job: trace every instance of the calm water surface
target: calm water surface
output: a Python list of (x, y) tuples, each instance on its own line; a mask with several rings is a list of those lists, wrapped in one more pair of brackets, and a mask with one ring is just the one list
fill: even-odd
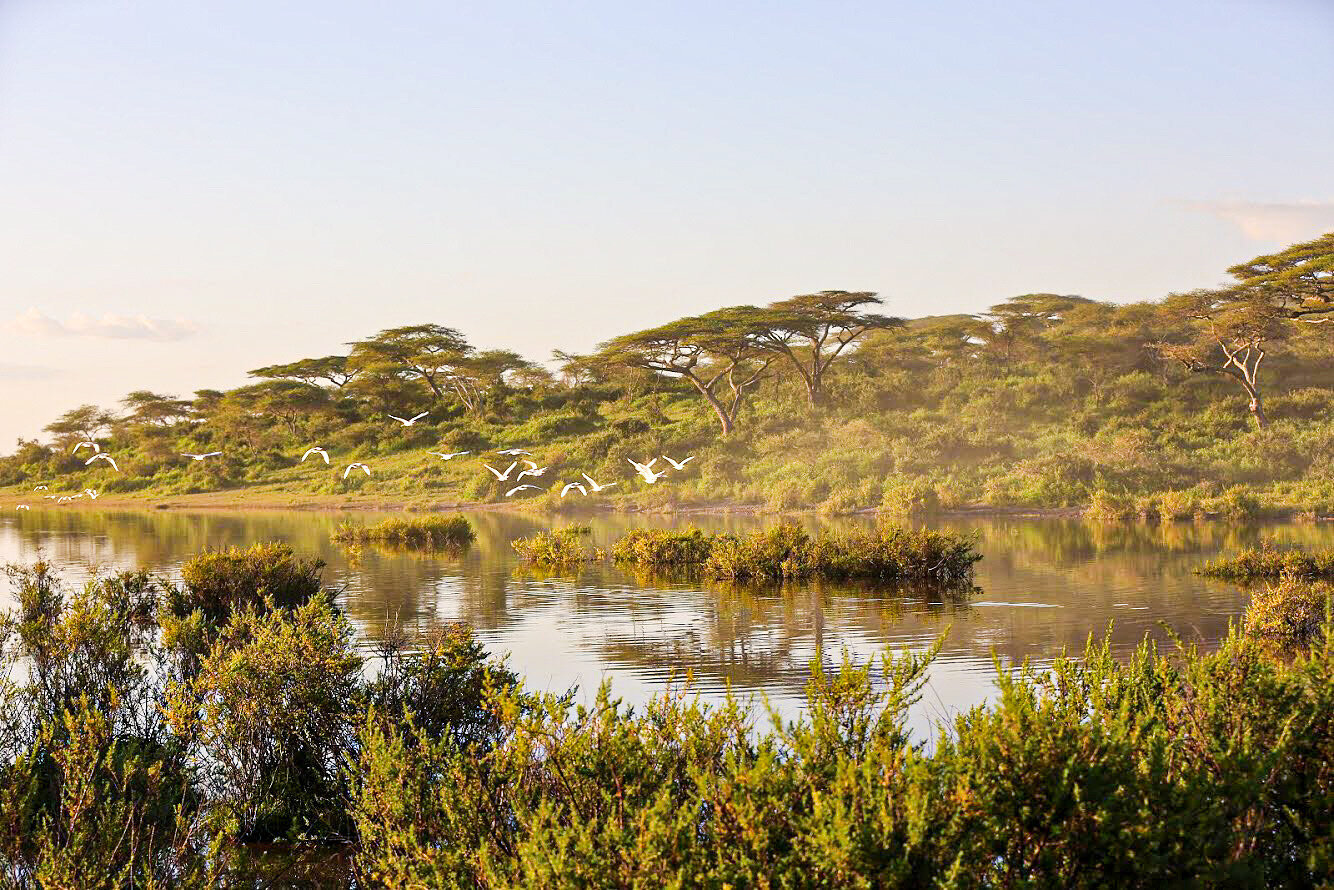
[[(526, 570), (516, 562), (509, 542), (549, 526), (535, 517), (488, 512), (471, 515), (479, 540), (464, 556), (424, 556), (369, 549), (350, 554), (331, 542), (331, 532), (347, 513), (100, 511), (89, 507), (16, 513), (0, 518), (0, 562), (32, 561), (40, 553), (63, 567), (66, 578), (76, 582), (99, 570), (142, 567), (173, 576), (184, 559), (204, 549), (279, 539), (326, 560), (325, 583), (342, 589), (341, 601), (363, 635), (372, 640), (394, 621), (415, 629), (460, 619), (471, 624), (492, 653), (504, 653), (531, 686), (560, 690), (576, 685), (589, 697), (605, 677), (626, 701), (639, 701), (688, 673), (705, 697), (762, 692), (783, 713), (797, 710), (812, 659), (837, 660), (844, 649), (862, 656), (893, 646), (923, 647), (948, 630), (948, 636), (915, 722), (922, 725), (983, 701), (993, 692), (993, 658), (1045, 660), (1109, 629), (1118, 652), (1130, 649), (1148, 634), (1162, 640), (1165, 625), (1186, 639), (1214, 643), (1248, 600), (1235, 586), (1194, 575), (1201, 562), (1264, 538), (1334, 548), (1334, 530), (1329, 523), (1241, 528), (1221, 525), (1091, 525), (1069, 520), (983, 519), (934, 523), (937, 527), (976, 531), (982, 554), (972, 596), (957, 602), (925, 590), (881, 590), (815, 584), (761, 590), (669, 584), (644, 580), (599, 563), (574, 576), (550, 576)], [(751, 530), (773, 522), (749, 517), (692, 517), (594, 516), (592, 542), (606, 547), (629, 527), (698, 524), (708, 529)], [(807, 526), (849, 526), (856, 523), (809, 518)]]

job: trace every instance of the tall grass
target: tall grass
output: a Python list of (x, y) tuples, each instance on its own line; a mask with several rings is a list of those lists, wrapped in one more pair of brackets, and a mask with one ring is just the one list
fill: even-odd
[(1299, 549), (1281, 549), (1266, 541), (1261, 547), (1244, 550), (1234, 557), (1208, 563), (1200, 570), (1200, 574), (1231, 581), (1277, 581), (1285, 577), (1300, 580), (1334, 580), (1334, 551), (1309, 552)]
[(924, 581), (943, 584), (960, 584), (971, 578), (974, 564), (983, 557), (974, 550), (974, 536), (882, 524), (875, 530), (813, 536), (797, 525), (784, 523), (765, 531), (740, 536), (726, 533), (709, 535), (696, 528), (682, 531), (640, 530), (629, 533), (614, 545), (612, 553), (616, 561), (650, 569), (675, 568), (697, 570), (705, 577), (718, 580), (768, 582), (813, 579), (875, 581)]
[(462, 514), (449, 517), (439, 516), (414, 517), (410, 519), (392, 518), (370, 526), (346, 522), (339, 525), (333, 536), (334, 540), (342, 544), (353, 545), (372, 543), (415, 549), (459, 549), (469, 546), (475, 538), (475, 533), (470, 522)]
[(588, 533), (587, 526), (572, 526), (561, 529), (545, 530), (533, 536), (514, 540), (511, 546), (524, 562), (545, 567), (566, 568), (601, 558), (604, 554), (599, 550), (585, 546), (583, 539)]

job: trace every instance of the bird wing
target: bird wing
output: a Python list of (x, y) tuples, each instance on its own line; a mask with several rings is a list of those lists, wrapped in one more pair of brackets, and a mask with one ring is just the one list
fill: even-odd
[(407, 424), (407, 421), (405, 419), (391, 414), (387, 415), (387, 416), (401, 423)]
[(484, 464), (484, 467), (494, 474), (498, 480), (505, 480), (507, 473), (503, 474), (499, 471), (492, 467), (488, 464)]
[(204, 454), (203, 457), (218, 456), (222, 455), (222, 451), (217, 451)]
[(651, 468), (658, 458), (653, 458), (648, 461), (644, 466)]
[(513, 461), (506, 469), (504, 475), (500, 478), (504, 479), (508, 478), (509, 474), (514, 470), (517, 465), (517, 461)]
[(105, 459), (115, 470), (119, 471), (118, 465), (116, 463), (113, 459), (109, 457), (105, 457)]
[(581, 472), (581, 476), (585, 479), (597, 489), (598, 485), (588, 474)]
[(412, 418), (411, 417), (411, 422), (415, 422), (427, 416), (430, 412), (422, 412)]
[(350, 465), (346, 467), (342, 478), (345, 480), (354, 467)]
[(529, 469), (536, 470), (538, 465), (534, 462), (530, 460), (525, 459), (522, 462), (529, 465)]

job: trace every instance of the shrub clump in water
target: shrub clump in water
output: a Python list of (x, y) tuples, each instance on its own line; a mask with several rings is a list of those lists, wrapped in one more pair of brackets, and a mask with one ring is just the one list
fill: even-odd
[(351, 523), (341, 523), (335, 531), (333, 538), (338, 543), (352, 546), (371, 543), (403, 548), (440, 550), (465, 548), (475, 540), (475, 533), (470, 522), (462, 514), (449, 517), (439, 516), (416, 517), (411, 519), (392, 518), (373, 525), (362, 525)]
[(1261, 547), (1244, 550), (1235, 557), (1210, 563), (1201, 570), (1201, 575), (1234, 581), (1277, 581), (1286, 577), (1301, 580), (1334, 580), (1334, 551), (1310, 552), (1299, 549), (1280, 549), (1267, 541)]
[(679, 568), (695, 569), (712, 580), (772, 582), (814, 579), (853, 581), (924, 581), (956, 585), (970, 579), (974, 564), (983, 557), (974, 550), (975, 538), (966, 535), (885, 525), (873, 530), (813, 536), (797, 525), (784, 523), (762, 532), (739, 536), (728, 533), (708, 535), (697, 529), (682, 531), (636, 531), (628, 534), (612, 548), (616, 560), (649, 569)]
[(1317, 641), (1324, 628), (1334, 593), (1334, 585), (1326, 583), (1313, 583), (1286, 575), (1279, 583), (1255, 592), (1244, 616), (1244, 629), (1248, 635), (1271, 642), (1282, 651), (1290, 653), (1307, 649)]
[(588, 533), (585, 526), (573, 526), (569, 528), (546, 530), (534, 536), (513, 540), (512, 547), (524, 562), (534, 565), (553, 567), (569, 567), (600, 559), (605, 555), (599, 549), (587, 547), (581, 539)]

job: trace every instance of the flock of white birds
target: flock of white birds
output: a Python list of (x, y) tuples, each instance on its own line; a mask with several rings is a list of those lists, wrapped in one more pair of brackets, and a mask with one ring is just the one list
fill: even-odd
[[(485, 462), (481, 465), (499, 481), (520, 483), (505, 492), (507, 498), (524, 491), (547, 491), (543, 487), (521, 481), (525, 478), (540, 479), (551, 469), (531, 460), (532, 452), (517, 447), (494, 452), (515, 459), (502, 471)], [(580, 472), (582, 479), (565, 483), (559, 492), (562, 499), (575, 490), (586, 497), (591, 490), (595, 494), (616, 486), (617, 482), (599, 483), (586, 473)], [(91, 448), (94, 454), (85, 461), (85, 467), (101, 460), (120, 473), (118, 465), (111, 455), (103, 450), (95, 439), (77, 442), (71, 451), (75, 455), (84, 448)], [(655, 458), (643, 463), (626, 458), (646, 484), (655, 484), (667, 474), (668, 470), (654, 471)], [(61, 504), (86, 497), (95, 501), (100, 493), (95, 489), (88, 488), (79, 493), (67, 495), (45, 494), (45, 498)], [(330, 454), (323, 446), (313, 446), (302, 455), (301, 463), (313, 456), (322, 459), (327, 466), (331, 464)], [(371, 466), (361, 462), (351, 462), (343, 469), (342, 478), (359, 471), (368, 477), (372, 475)], [(198, 462), (223, 455), (222, 450), (204, 453), (181, 453), (182, 457)], [(448, 461), (471, 454), (471, 451), (448, 452), (428, 451), (429, 455)], [(406, 427), (411, 427), (430, 413), (422, 412), (410, 418), (386, 415)], [(679, 460), (663, 455), (662, 459), (675, 470), (682, 470), (695, 456), (689, 456)], [(528, 465), (511, 479), (511, 475), (521, 462)], [(38, 484), (33, 491), (49, 491), (49, 485)], [(18, 504), (15, 510), (30, 510), (27, 504)]]

